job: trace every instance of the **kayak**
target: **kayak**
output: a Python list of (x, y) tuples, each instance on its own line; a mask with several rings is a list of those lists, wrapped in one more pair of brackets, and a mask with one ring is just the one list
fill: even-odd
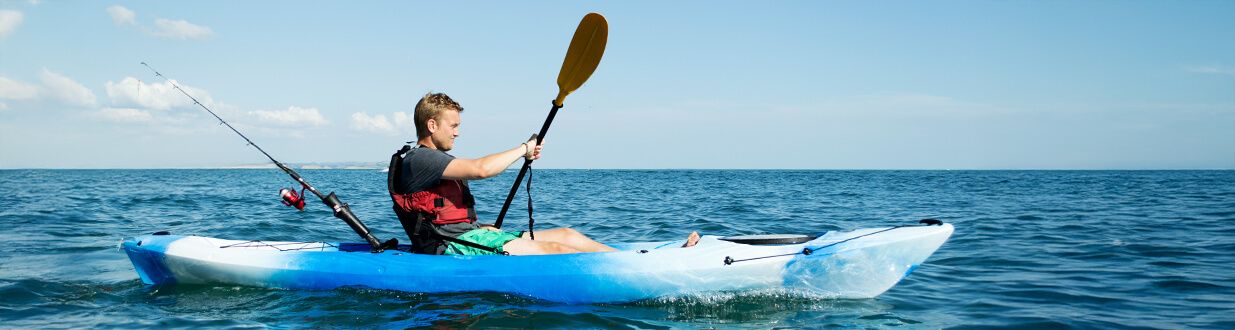
[(838, 298), (871, 298), (885, 292), (918, 267), (953, 234), (953, 225), (938, 223), (934, 225), (915, 225), (828, 232), (800, 243), (786, 244), (704, 235), (694, 247), (682, 248), (683, 240), (613, 244), (615, 252), (525, 256), (475, 256), (423, 255), (406, 252), (406, 246), (373, 254), (365, 243), (288, 242), (229, 240), (198, 236), (171, 235), (163, 232), (124, 239), (121, 244), (143, 283), (153, 285), (182, 284), (233, 285), (305, 290), (327, 290), (344, 287), (357, 287), (427, 293), (462, 292), (499, 292), (565, 303), (618, 303), (665, 297), (760, 290), (784, 290), (808, 295)]

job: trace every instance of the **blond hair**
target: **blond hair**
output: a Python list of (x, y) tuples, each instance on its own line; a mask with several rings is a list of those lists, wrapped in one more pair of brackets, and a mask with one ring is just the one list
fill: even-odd
[(414, 119), (418, 139), (426, 137), (430, 135), (427, 125), (428, 119), (438, 119), (441, 112), (446, 110), (463, 112), (463, 108), (446, 94), (429, 92), (422, 97), (415, 106)]

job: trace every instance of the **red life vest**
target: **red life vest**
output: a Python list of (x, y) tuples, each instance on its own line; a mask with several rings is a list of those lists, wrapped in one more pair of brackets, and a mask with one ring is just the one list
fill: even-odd
[(472, 199), (465, 182), (458, 180), (441, 180), (438, 184), (426, 190), (412, 193), (404, 194), (390, 193), (395, 204), (405, 211), (419, 213), (434, 224), (440, 225), (467, 222), (474, 222), (476, 218)]
[(395, 178), (405, 174), (401, 173), (403, 158), (409, 155), (410, 146), (406, 146), (394, 155), (388, 173), (388, 188), (395, 206), (395, 211), (401, 218), (405, 216), (418, 216), (435, 224), (440, 225), (476, 221), (477, 217), (474, 207), (474, 199), (465, 181), (440, 179), (439, 183), (423, 191), (409, 192), (400, 192), (394, 188)]

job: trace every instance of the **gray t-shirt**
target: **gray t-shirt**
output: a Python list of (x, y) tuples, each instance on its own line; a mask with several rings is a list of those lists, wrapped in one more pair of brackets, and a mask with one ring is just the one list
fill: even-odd
[[(437, 185), (441, 181), (446, 167), (455, 157), (437, 149), (422, 147), (412, 148), (402, 162), (401, 176), (395, 184), (396, 193), (408, 193), (422, 191)], [(455, 237), (479, 227), (476, 223), (465, 222), (442, 225), (433, 225), (434, 230), (439, 234), (451, 237)]]

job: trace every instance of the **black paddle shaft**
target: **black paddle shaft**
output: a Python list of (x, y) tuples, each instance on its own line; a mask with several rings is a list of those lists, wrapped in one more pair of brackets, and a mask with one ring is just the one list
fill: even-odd
[[(523, 179), (530, 167), (532, 160), (526, 158), (511, 188), (499, 214), (494, 224), (494, 227), (501, 228), (504, 218)], [(555, 102), (542, 126), (537, 137), (536, 145), (539, 145), (545, 137), (557, 112), (563, 106), (557, 105)]]

